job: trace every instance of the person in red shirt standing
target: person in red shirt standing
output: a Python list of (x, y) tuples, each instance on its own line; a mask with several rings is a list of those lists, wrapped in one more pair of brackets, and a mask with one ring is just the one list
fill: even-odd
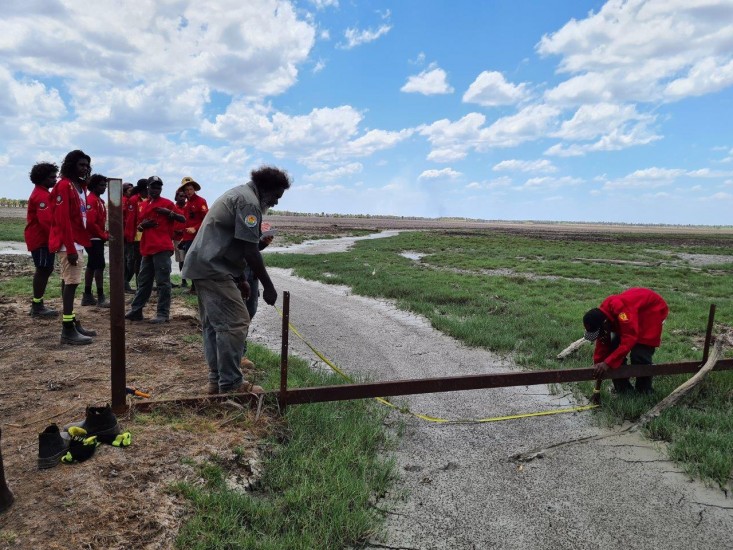
[(134, 292), (129, 283), (133, 275), (131, 268), (132, 262), (128, 261), (128, 257), (132, 255), (132, 245), (127, 239), (127, 228), (130, 222), (128, 220), (128, 207), (130, 198), (131, 198), (134, 186), (132, 183), (126, 182), (123, 184), (122, 203), (123, 229), (124, 243), (124, 288), (126, 293), (134, 293)]
[(132, 293), (136, 292), (130, 287), (130, 282), (135, 276), (137, 287), (137, 280), (141, 264), (141, 257), (139, 247), (141, 237), (137, 228), (139, 221), (139, 214), (142, 206), (141, 203), (147, 199), (147, 178), (143, 178), (138, 180), (136, 185), (131, 192), (124, 215), (125, 263), (126, 261), (125, 270), (126, 277), (125, 286), (125, 293)]
[[(188, 250), (200, 227), (208, 211), (208, 206), (205, 199), (196, 194), (202, 187), (190, 177), (184, 177), (178, 190), (184, 192), (186, 196), (186, 203), (183, 209), (185, 218), (185, 223), (180, 245), (184, 252)], [(195, 287), (192, 283), (190, 293), (195, 294)]]
[[(627, 355), (630, 355), (632, 365), (651, 365), (654, 352), (660, 346), (663, 324), (670, 310), (663, 298), (652, 290), (645, 288), (631, 288), (619, 294), (607, 297), (599, 307), (590, 310), (584, 315), (585, 339), (595, 343), (594, 366), (596, 378), (601, 379), (609, 369), (616, 369), (627, 362)], [(652, 393), (652, 376), (636, 378), (636, 391), (645, 394)], [(626, 393), (634, 390), (628, 378), (613, 379), (614, 387), (617, 393)]]
[[(183, 233), (185, 226), (185, 222), (175, 222), (173, 230), (174, 260), (178, 263), (179, 271), (182, 270), (184, 259), (185, 261), (185, 252), (180, 246)], [(183, 209), (186, 203), (186, 198), (185, 194), (182, 190), (178, 190), (175, 195), (175, 212), (178, 214), (184, 215)], [(187, 284), (186, 279), (181, 279), (181, 286), (186, 288)]]
[(169, 321), (171, 297), (171, 257), (173, 253), (172, 235), (174, 223), (185, 221), (183, 215), (176, 213), (174, 202), (161, 197), (163, 182), (158, 176), (152, 176), (148, 181), (148, 198), (140, 214), (138, 229), (142, 234), (140, 249), (142, 260), (138, 281), (138, 287), (130, 309), (125, 316), (129, 321), (143, 321), (142, 311), (151, 294), (154, 279), (158, 289), (157, 316), (149, 321), (152, 323), (163, 323)]
[(43, 299), (49, 278), (54, 268), (55, 254), (49, 252), (48, 243), (50, 229), (52, 221), (52, 206), (50, 202), (50, 189), (55, 185), (58, 172), (58, 165), (46, 162), (42, 162), (33, 166), (29, 175), (31, 181), (35, 187), (28, 200), (27, 215), (27, 223), (24, 233), (26, 245), (32, 256), (36, 270), (33, 277), (33, 294), (30, 315), (34, 317), (45, 317), (58, 316), (58, 311), (45, 307)]
[(63, 305), (61, 343), (75, 345), (90, 344), (97, 332), (84, 329), (76, 317), (74, 310), (74, 303), (76, 288), (81, 282), (84, 262), (83, 257), (84, 249), (92, 244), (86, 229), (87, 213), (87, 182), (91, 170), (90, 157), (80, 150), (74, 150), (67, 154), (62, 164), (60, 172), (62, 176), (51, 192), (51, 200), (53, 212), (53, 218), (49, 236), (49, 251), (58, 254), (61, 266), (62, 290), (62, 299)]
[[(109, 234), (106, 229), (107, 215), (106, 205), (102, 196), (107, 188), (107, 178), (99, 174), (93, 174), (90, 179), (88, 186), (87, 213), (87, 229), (91, 242), (91, 246), (87, 248), (88, 260), (85, 275), (85, 285), (81, 306), (96, 305), (103, 308), (109, 308), (110, 304), (106, 299), (104, 292), (104, 271), (106, 264), (104, 254), (104, 243), (109, 240)], [(92, 293), (92, 281), (96, 281), (97, 300)]]

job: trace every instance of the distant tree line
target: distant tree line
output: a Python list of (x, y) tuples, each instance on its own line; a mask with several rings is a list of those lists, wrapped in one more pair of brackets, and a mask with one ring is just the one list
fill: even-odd
[(13, 208), (27, 208), (28, 199), (11, 199), (0, 197), (0, 207)]

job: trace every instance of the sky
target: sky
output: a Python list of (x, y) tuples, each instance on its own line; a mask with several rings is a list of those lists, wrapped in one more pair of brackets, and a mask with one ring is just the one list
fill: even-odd
[(202, 185), (201, 195), (211, 203), (226, 190), (248, 181), (250, 171), (266, 163), (287, 170), (294, 182), (276, 209), (298, 212), (493, 219), (720, 225), (733, 223), (733, 0), (526, 1), (342, 0), (169, 0), (125, 2), (102, 0), (4, 0), (0, 29), (0, 197), (27, 198), (33, 188), (27, 174), (36, 161), (61, 162), (67, 152), (80, 148), (92, 157), (93, 172), (133, 182), (155, 174), (164, 179), (164, 196), (171, 198), (182, 177), (191, 176)]

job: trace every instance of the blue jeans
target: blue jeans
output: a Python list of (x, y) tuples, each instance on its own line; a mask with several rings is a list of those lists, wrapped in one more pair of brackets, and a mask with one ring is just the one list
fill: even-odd
[(154, 279), (158, 289), (158, 293), (157, 316), (163, 317), (168, 319), (170, 314), (171, 294), (171, 284), (170, 280), (171, 270), (171, 251), (164, 251), (148, 256), (143, 256), (141, 264), (140, 272), (138, 276), (138, 287), (131, 306), (133, 312), (142, 310), (149, 300), (152, 290)]
[(209, 383), (218, 384), (220, 391), (226, 391), (241, 384), (243, 380), (240, 364), (243, 355), (250, 319), (239, 289), (232, 278), (221, 280), (199, 279), (192, 280), (197, 290), (200, 320), (202, 325), (204, 354), (209, 368)]

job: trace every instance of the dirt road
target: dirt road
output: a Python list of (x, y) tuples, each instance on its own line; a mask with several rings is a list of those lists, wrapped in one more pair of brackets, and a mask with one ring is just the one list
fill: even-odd
[[(505, 422), (462, 425), (440, 425), (393, 413), (389, 424), (395, 428), (403, 421), (405, 430), (395, 455), (402, 480), (389, 498), (395, 506), (388, 517), (386, 534), (372, 539), (370, 548), (423, 549), (519, 548), (554, 549), (622, 548), (709, 549), (733, 548), (733, 499), (690, 479), (649, 442), (636, 435), (620, 435), (595, 427), (590, 412)], [(291, 292), (291, 321), (305, 337), (345, 371), (381, 380), (510, 371), (508, 362), (486, 351), (468, 348), (432, 329), (426, 320), (397, 310), (391, 303), (351, 295), (349, 289), (297, 279), (284, 270), (270, 270), (279, 291)], [(568, 397), (551, 395), (545, 386), (528, 387), (411, 396), (403, 400), (414, 411), (447, 418), (482, 418), (568, 406)], [(281, 321), (275, 310), (262, 302), (250, 338), (279, 351)], [(510, 458), (513, 454), (589, 436), (602, 436), (589, 442), (552, 448), (532, 462), (518, 463)], [(313, 359), (312, 353), (291, 336), (291, 352)]]

